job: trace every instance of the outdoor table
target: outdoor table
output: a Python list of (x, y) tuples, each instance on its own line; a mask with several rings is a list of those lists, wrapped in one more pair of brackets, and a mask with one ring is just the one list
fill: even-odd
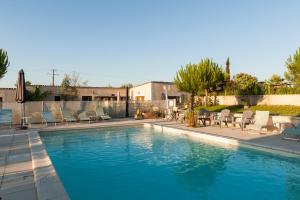
[(204, 125), (202, 126), (206, 126), (206, 121), (210, 121), (209, 122), (211, 126), (211, 117), (206, 115), (200, 115), (202, 116), (198, 116), (198, 120)]

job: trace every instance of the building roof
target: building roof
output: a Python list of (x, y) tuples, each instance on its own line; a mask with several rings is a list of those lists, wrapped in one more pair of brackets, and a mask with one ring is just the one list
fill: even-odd
[(146, 84), (153, 83), (164, 84), (171, 85), (175, 84), (173, 82), (161, 81), (149, 81), (147, 82), (133, 86), (136, 87), (141, 86)]
[[(87, 89), (85, 88), (90, 89), (124, 89), (121, 87), (106, 87), (90, 86), (79, 86), (76, 88), (82, 88)], [(62, 86), (56, 85), (55, 86), (49, 85), (29, 85), (29, 87), (32, 86), (34, 87), (35, 86), (48, 87), (59, 88)]]

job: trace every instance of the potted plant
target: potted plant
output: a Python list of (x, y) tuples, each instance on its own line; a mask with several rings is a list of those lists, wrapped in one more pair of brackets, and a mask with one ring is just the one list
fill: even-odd
[(197, 117), (196, 117), (194, 112), (192, 111), (186, 111), (185, 114), (185, 120), (188, 126), (192, 127), (196, 127), (197, 121)]
[(143, 115), (140, 109), (137, 109), (135, 114), (134, 117), (136, 120), (140, 120), (143, 119)]

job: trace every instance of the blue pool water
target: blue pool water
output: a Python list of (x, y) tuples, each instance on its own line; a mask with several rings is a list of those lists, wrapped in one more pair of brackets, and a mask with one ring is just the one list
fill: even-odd
[(55, 132), (45, 132), (40, 134), (50, 157), (71, 199), (207, 199), (211, 200), (232, 199), (248, 200), (252, 199), (289, 200), (300, 200), (300, 160), (243, 148), (235, 149), (224, 148), (210, 145), (191, 139), (186, 136), (159, 132), (149, 128), (137, 127), (128, 128), (117, 128)]

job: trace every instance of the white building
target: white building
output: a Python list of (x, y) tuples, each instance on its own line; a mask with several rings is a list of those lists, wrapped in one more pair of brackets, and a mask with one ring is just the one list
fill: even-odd
[(134, 86), (134, 87), (130, 89), (129, 95), (131, 100), (143, 101), (152, 100), (152, 101), (159, 100), (164, 100), (167, 98), (166, 97), (171, 100), (171, 99), (175, 99), (177, 103), (181, 103), (184, 99), (188, 98), (188, 93), (179, 91), (175, 84), (171, 82), (167, 82), (151, 81), (152, 82), (147, 82), (140, 85)]

